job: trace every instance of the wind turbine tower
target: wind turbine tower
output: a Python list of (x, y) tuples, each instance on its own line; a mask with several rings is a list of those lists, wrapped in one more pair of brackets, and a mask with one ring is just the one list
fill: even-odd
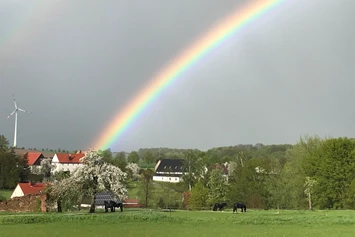
[(14, 143), (13, 147), (16, 147), (17, 139), (17, 129), (18, 113), (17, 115), (18, 111), (19, 111), (23, 112), (28, 113), (30, 114), (31, 112), (25, 110), (18, 107), (17, 106), (16, 101), (14, 95), (13, 96), (13, 97), (15, 108), (13, 112), (7, 117), (9, 119), (14, 113), (15, 115), (15, 122), (14, 139)]

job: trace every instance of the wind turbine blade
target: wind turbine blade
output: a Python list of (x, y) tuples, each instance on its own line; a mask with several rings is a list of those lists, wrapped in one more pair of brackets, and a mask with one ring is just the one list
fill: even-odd
[(15, 113), (17, 109), (16, 109), (6, 118), (9, 118)]
[(14, 103), (16, 110), (18, 108), (16, 102), (14, 95), (13, 96)]
[(24, 110), (20, 108), (18, 108), (19, 111), (24, 112), (31, 114), (31, 112)]

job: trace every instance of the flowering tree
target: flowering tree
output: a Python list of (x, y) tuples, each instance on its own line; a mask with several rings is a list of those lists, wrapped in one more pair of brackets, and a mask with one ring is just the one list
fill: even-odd
[(140, 167), (135, 163), (128, 163), (126, 167), (127, 172), (129, 173), (132, 178), (132, 179), (137, 180), (139, 177)]
[(44, 175), (44, 179), (48, 180), (51, 174), (51, 171), (53, 167), (54, 169), (54, 165), (51, 164), (51, 159), (43, 159), (40, 164), (40, 173)]
[(62, 198), (63, 200), (80, 201), (84, 195), (91, 196), (91, 204), (90, 213), (95, 212), (95, 197), (98, 192), (107, 191), (111, 192), (115, 196), (119, 197), (121, 200), (127, 198), (127, 191), (125, 181), (127, 174), (121, 171), (119, 168), (105, 162), (104, 162), (102, 157), (96, 153), (90, 151), (79, 161), (83, 164), (76, 169), (75, 169), (71, 175), (71, 176), (60, 181), (54, 188), (55, 194), (58, 198)]

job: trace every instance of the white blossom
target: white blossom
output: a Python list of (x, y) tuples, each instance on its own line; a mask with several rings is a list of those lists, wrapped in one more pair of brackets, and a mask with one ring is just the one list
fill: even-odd
[(133, 179), (137, 179), (139, 177), (140, 167), (135, 163), (128, 163), (126, 166), (126, 170), (128, 170), (132, 173), (132, 177)]
[(111, 192), (115, 196), (123, 200), (127, 198), (127, 191), (125, 181), (127, 174), (117, 167), (110, 164), (105, 163), (102, 158), (96, 152), (89, 152), (79, 161), (83, 164), (73, 171), (70, 177), (66, 178), (55, 184), (54, 193), (58, 196), (69, 199), (78, 198), (83, 195), (88, 195), (92, 197), (98, 192), (107, 191)]

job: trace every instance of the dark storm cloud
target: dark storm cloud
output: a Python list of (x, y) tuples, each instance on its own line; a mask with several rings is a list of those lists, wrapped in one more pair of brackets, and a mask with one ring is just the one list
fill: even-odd
[[(116, 150), (130, 150), (142, 147), (193, 147), (205, 149), (215, 146), (243, 143), (293, 143), (304, 133), (337, 136), (354, 136), (352, 101), (354, 100), (354, 53), (355, 31), (350, 23), (354, 21), (355, 2), (350, 0), (334, 1), (287, 1), (240, 31), (188, 70), (173, 84), (137, 119), (111, 149)], [(158, 1), (143, 3), (139, 1), (59, 1), (43, 14), (44, 18), (31, 16), (39, 6), (43, 7), (44, 1), (38, 1), (38, 5), (29, 6), (26, 1), (1, 1), (0, 9), (7, 14), (0, 14), (0, 40), (15, 27), (26, 21), (21, 40), (8, 38), (14, 42), (0, 45), (0, 130), (12, 143), (14, 119), (7, 120), (6, 116), (13, 110), (12, 97), (13, 92), (20, 107), (30, 110), (33, 115), (19, 114), (18, 147), (85, 149), (93, 143), (114, 116), (147, 84), (154, 74), (215, 23), (245, 1), (215, 1), (208, 3), (202, 0), (186, 1)]]

